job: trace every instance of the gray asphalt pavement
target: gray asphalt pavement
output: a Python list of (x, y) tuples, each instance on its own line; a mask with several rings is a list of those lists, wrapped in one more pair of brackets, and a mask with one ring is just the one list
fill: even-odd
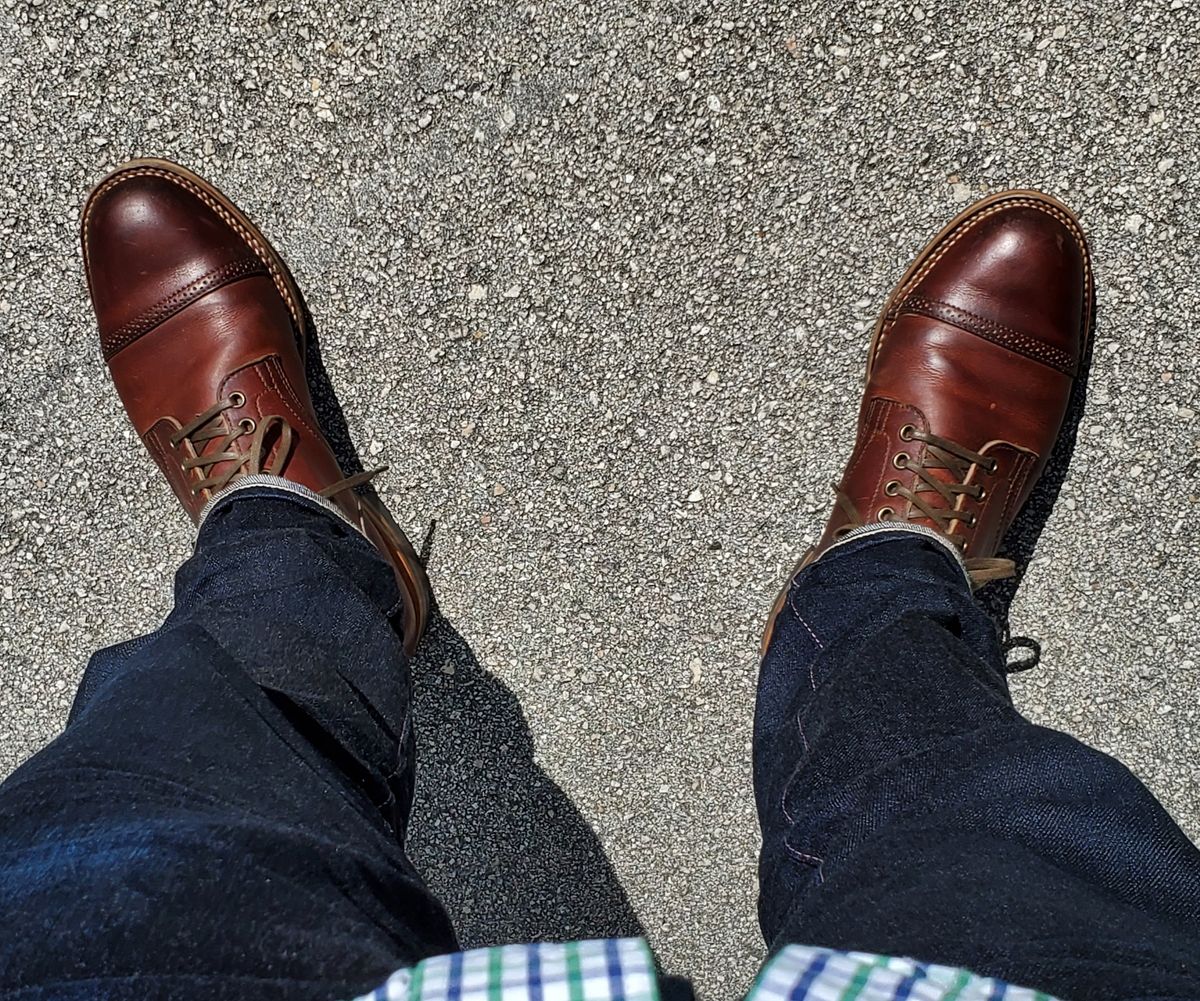
[(462, 2), (4, 2), (0, 11), (0, 768), (4, 775), (59, 732), (90, 651), (152, 627), (169, 608), (172, 570), (189, 554), (193, 533), (127, 424), (100, 360), (77, 248), (77, 208), (102, 173), (132, 155), (169, 156), (214, 179), (274, 238), (308, 296), (329, 378), (364, 464), (392, 463), (380, 491), (414, 538), (430, 538), (430, 569), (444, 616), (417, 665), (425, 762), (413, 849), (471, 943), (530, 934), (586, 933), (604, 920), (639, 921), (670, 971), (694, 976), (705, 997), (727, 998), (746, 987), (763, 952), (754, 918), (756, 832), (749, 782), (749, 739), (759, 628), (782, 575), (817, 533), (851, 441), (869, 327), (888, 289), (926, 238), (973, 197), (1005, 187), (1041, 187), (1076, 207), (1095, 247), (1098, 297), (1095, 361), (1074, 454), (1009, 616), (1012, 632), (1040, 643), (1041, 665), (1012, 680), (1022, 710), (1123, 758), (1194, 837), (1200, 834), (1200, 710), (1195, 603), (1199, 439), (1197, 362), (1200, 13), (1195, 0), (935, 3)]

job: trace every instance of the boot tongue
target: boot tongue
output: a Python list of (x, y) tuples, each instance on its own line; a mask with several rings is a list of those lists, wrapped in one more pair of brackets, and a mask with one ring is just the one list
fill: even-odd
[[(282, 442), (284, 420), (262, 415), (261, 410), (262, 401), (253, 380), (239, 374), (226, 380), (222, 388), (225, 394), (224, 399), (231, 405), (220, 415), (228, 432), (239, 432), (224, 451), (238, 453), (239, 459), (219, 462), (210, 467), (209, 476), (215, 478), (224, 476), (234, 467), (238, 467), (230, 482), (235, 482), (240, 475), (262, 472), (270, 467)], [(207, 443), (205, 454), (216, 455), (219, 441)], [(253, 452), (248, 459), (239, 458)]]
[[(948, 511), (952, 507), (940, 493), (918, 476), (911, 488), (928, 507), (941, 511)], [(897, 512), (904, 515), (906, 521), (928, 527), (940, 532), (945, 530), (938, 523), (924, 515), (920, 508), (910, 502), (901, 500), (905, 512)], [(957, 482), (948, 469), (926, 467), (924, 471), (929, 477), (947, 485)]]

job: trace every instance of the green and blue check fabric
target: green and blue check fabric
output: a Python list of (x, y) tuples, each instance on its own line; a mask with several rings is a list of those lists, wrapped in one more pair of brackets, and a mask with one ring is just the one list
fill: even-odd
[(959, 968), (922, 963), (909, 959), (796, 945), (785, 948), (765, 965), (745, 1001), (1056, 1001), (1050, 995), (990, 978), (981, 977)]
[[(499, 946), (435, 957), (393, 974), (385, 984), (355, 1001), (660, 1001), (654, 958), (643, 938)], [(1050, 995), (953, 968), (893, 957), (793, 945), (776, 954), (763, 968), (745, 1001), (1055, 1001)]]

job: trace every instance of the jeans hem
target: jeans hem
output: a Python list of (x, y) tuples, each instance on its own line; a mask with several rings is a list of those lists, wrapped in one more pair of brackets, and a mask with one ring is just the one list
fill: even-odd
[(926, 526), (897, 522), (876, 522), (855, 527), (832, 545), (813, 562), (820, 562), (841, 547), (864, 538), (894, 533), (906, 533), (922, 535), (939, 544), (946, 552), (950, 554), (962, 573), (965, 582), (970, 588), (971, 582), (964, 558), (958, 549), (943, 536)]
[(201, 531), (208, 517), (217, 509), (240, 492), (256, 488), (265, 488), (275, 491), (288, 493), (319, 506), (365, 536), (361, 528), (350, 519), (336, 504), (305, 485), (274, 475), (260, 473), (242, 476), (231, 486), (209, 500), (199, 515), (196, 526), (197, 534)]

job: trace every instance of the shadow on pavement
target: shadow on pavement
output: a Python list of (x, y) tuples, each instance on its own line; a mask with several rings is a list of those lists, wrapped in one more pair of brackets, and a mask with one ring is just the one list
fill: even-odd
[(1046, 468), (1029, 499), (1003, 540), (1000, 554), (1016, 561), (1016, 574), (1013, 578), (992, 583), (978, 592), (978, 598), (997, 628), (1007, 660), (1007, 671), (1011, 674), (1029, 670), (1040, 664), (1041, 648), (1037, 639), (1012, 635), (1009, 617), (1012, 602), (1023, 578), (1038, 541), (1064, 483), (1076, 445), (1078, 427), (1085, 409), (1095, 334), (1096, 311), (1094, 298), (1090, 305), (1092, 334), (1081, 362), (1081, 370), (1073, 388), (1063, 426)]
[[(363, 466), (349, 434), (348, 426), (324, 365), (319, 342), (307, 305), (301, 303), (308, 322), (307, 352), (305, 358), (307, 382), (321, 429), (329, 443), (345, 475), (353, 475), (363, 471)], [(369, 487), (365, 492), (372, 493)]]
[[(642, 928), (594, 832), (568, 797), (535, 762), (533, 738), (518, 699), (501, 681), (483, 669), (465, 641), (435, 607), (425, 639), (412, 665), (415, 690), (414, 719), (418, 749), (415, 804), (408, 842), (409, 856), (448, 909), (463, 947), (520, 942), (642, 935)], [(317, 416), (345, 474), (351, 475), (363, 469), (323, 362), (315, 329), (305, 306), (308, 323), (307, 377)], [(431, 537), (422, 548), (422, 559), (428, 560)]]
[(534, 941), (642, 935), (642, 929), (596, 835), (571, 801), (535, 762), (533, 738), (517, 698), (502, 682), (482, 668), (467, 643), (444, 617), (436, 611), (413, 667), (415, 690), (414, 713), (417, 736), (417, 793), (409, 843), (409, 855), (448, 909), (464, 946)]

